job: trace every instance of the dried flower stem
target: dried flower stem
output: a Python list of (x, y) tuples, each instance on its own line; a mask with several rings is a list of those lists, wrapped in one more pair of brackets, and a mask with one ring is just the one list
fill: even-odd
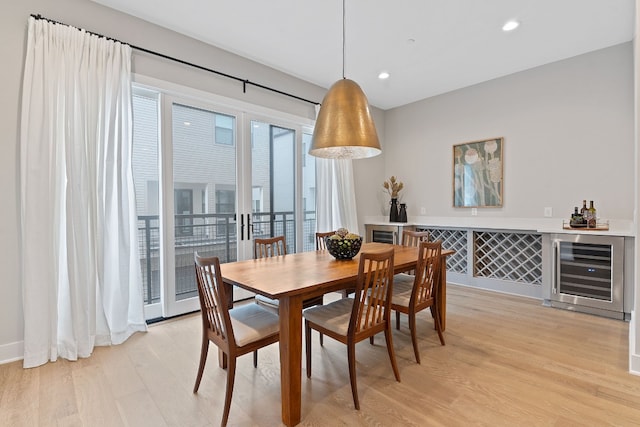
[(387, 191), (391, 198), (398, 198), (398, 193), (402, 190), (404, 186), (402, 182), (398, 181), (397, 180), (395, 176), (391, 176), (389, 180), (390, 181), (385, 181), (383, 184), (383, 188)]

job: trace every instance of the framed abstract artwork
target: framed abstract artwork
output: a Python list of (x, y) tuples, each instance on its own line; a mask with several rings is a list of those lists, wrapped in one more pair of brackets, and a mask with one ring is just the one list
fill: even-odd
[(458, 144), (453, 146), (453, 207), (501, 207), (503, 203), (503, 150), (504, 138), (500, 137)]

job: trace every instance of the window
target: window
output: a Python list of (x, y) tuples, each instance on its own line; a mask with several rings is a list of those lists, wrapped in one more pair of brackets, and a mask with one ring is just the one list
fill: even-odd
[(227, 145), (234, 146), (233, 133), (234, 118), (230, 116), (219, 114), (215, 114), (215, 144)]
[(176, 224), (175, 231), (176, 236), (189, 236), (193, 235), (193, 191), (190, 189), (174, 189), (175, 219)]
[(215, 212), (218, 213), (235, 213), (235, 190), (222, 190), (216, 190), (215, 195), (215, 203), (216, 207)]

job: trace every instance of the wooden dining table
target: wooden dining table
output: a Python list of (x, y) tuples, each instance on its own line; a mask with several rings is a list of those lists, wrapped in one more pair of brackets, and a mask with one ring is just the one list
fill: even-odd
[[(306, 299), (355, 286), (358, 272), (359, 254), (351, 260), (337, 260), (325, 250), (320, 250), (266, 258), (221, 264), (221, 272), (228, 295), (232, 295), (232, 285), (279, 301), (281, 382), (282, 420), (285, 425), (294, 426), (301, 421), (301, 376), (302, 346), (302, 302)], [(398, 273), (415, 269), (417, 264), (418, 248), (380, 243), (364, 243), (359, 253), (380, 251), (394, 246), (394, 272)], [(437, 297), (443, 330), (446, 323), (446, 257), (455, 251), (443, 249), (441, 281)], [(224, 366), (223, 355), (219, 363)]]

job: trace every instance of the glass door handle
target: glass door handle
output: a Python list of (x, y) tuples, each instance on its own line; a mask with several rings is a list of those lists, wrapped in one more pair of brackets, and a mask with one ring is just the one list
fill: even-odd
[(251, 235), (252, 235), (254, 231), (253, 227), (254, 227), (253, 223), (251, 223), (251, 215), (249, 212), (247, 215), (247, 238), (248, 240), (251, 239)]
[(244, 240), (244, 225), (245, 227), (244, 220), (244, 215), (241, 214), (240, 217), (241, 218), (240, 225), (241, 237), (240, 239), (241, 241)]

